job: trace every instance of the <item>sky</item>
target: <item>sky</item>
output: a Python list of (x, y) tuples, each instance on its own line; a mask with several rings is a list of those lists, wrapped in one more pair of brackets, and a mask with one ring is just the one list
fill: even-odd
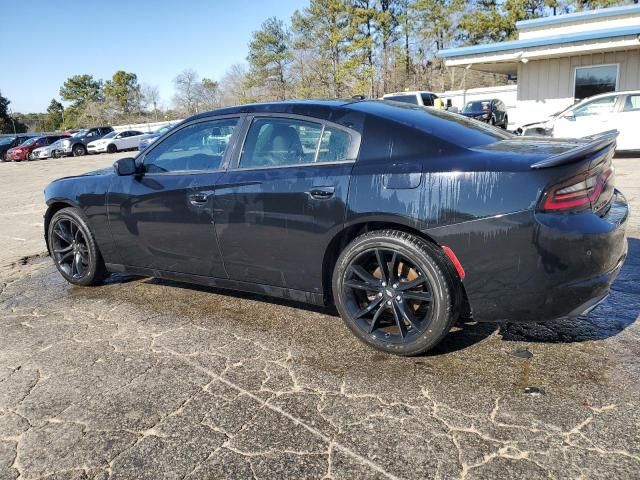
[(59, 88), (69, 76), (86, 73), (106, 81), (119, 69), (138, 74), (138, 82), (158, 86), (164, 103), (168, 105), (173, 94), (173, 78), (187, 68), (193, 69), (202, 77), (219, 79), (232, 64), (245, 61), (251, 35), (268, 17), (275, 16), (288, 23), (293, 12), (306, 6), (309, 0), (101, 0), (96, 2), (81, 0), (9, 0), (0, 6), (1, 29), (3, 40), (0, 44), (0, 92), (11, 101), (10, 109), (15, 113), (44, 112), (53, 97), (59, 100)]

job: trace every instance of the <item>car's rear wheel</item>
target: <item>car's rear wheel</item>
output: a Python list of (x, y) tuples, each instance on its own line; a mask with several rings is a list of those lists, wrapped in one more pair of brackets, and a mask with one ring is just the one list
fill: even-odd
[(118, 150), (115, 144), (109, 144), (107, 147), (107, 152), (111, 154), (116, 153)]
[(507, 129), (508, 125), (508, 116), (505, 115), (504, 120), (502, 126), (503, 129)]
[(75, 144), (72, 149), (72, 153), (74, 157), (86, 155), (87, 152), (85, 147), (81, 144)]
[(108, 274), (94, 238), (81, 211), (75, 208), (69, 207), (60, 210), (53, 215), (48, 228), (48, 244), (50, 253), (58, 270), (67, 281), (73, 284), (84, 286), (99, 284)]
[(459, 281), (442, 250), (414, 235), (394, 230), (369, 232), (356, 238), (343, 251), (337, 260), (332, 282), (334, 298), (338, 311), (346, 324), (359, 339), (379, 350), (402, 355), (417, 355), (425, 352), (439, 343), (448, 332), (459, 314), (460, 291)]
[(33, 152), (29, 153), (27, 157), (27, 161), (31, 161), (35, 160), (35, 156)]

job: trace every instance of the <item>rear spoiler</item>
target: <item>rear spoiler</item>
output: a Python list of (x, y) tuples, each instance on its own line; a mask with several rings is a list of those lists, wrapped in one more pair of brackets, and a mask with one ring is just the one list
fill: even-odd
[(546, 168), (569, 163), (585, 156), (603, 149), (615, 143), (619, 134), (618, 130), (610, 130), (584, 138), (591, 141), (579, 145), (574, 148), (547, 158), (531, 165), (530, 168), (535, 169)]

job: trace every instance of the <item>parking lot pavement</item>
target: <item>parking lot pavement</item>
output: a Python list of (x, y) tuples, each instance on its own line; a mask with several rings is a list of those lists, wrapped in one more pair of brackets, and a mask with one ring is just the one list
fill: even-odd
[(104, 287), (80, 288), (65, 284), (45, 255), (41, 238), (42, 188), (53, 177), (105, 166), (116, 157), (105, 156), (0, 166), (2, 250), (0, 274), (0, 479), (71, 478), (332, 478), (468, 478), (638, 478), (640, 471), (640, 321), (640, 223), (640, 159), (616, 159), (617, 181), (633, 205), (628, 260), (608, 300), (587, 318), (544, 325), (458, 325), (434, 352), (419, 358), (401, 358), (375, 352), (357, 342), (332, 311), (258, 297), (146, 278), (114, 277)]

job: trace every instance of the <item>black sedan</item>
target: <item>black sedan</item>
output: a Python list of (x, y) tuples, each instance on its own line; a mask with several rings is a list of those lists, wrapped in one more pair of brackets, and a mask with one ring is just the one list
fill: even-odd
[(387, 101), (347, 101), (303, 101), (246, 105), (195, 115), (168, 132), (136, 157), (119, 159), (112, 168), (55, 181), (46, 188), (45, 234), (48, 248), (61, 275), (75, 285), (94, 285), (113, 272), (125, 272), (257, 293), (320, 305), (334, 304), (355, 336), (378, 349), (403, 355), (417, 355), (437, 345), (460, 317), (483, 321), (543, 321), (580, 316), (604, 299), (626, 256), (625, 226), (628, 214), (627, 200), (615, 189), (612, 162), (616, 131), (580, 141), (518, 137), (455, 114)]

